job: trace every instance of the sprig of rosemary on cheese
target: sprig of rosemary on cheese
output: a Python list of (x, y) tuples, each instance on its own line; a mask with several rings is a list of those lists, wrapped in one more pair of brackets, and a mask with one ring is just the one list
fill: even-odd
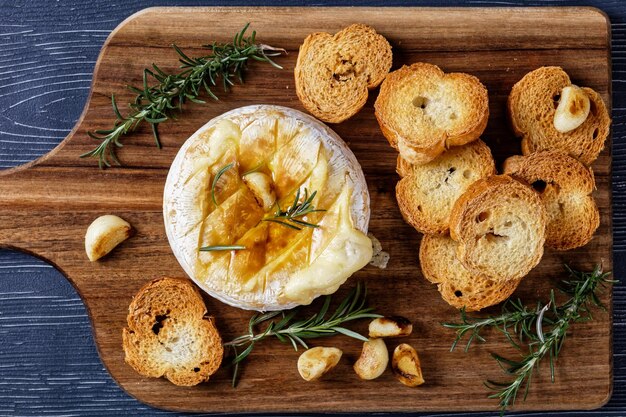
[(302, 217), (315, 212), (324, 212), (324, 209), (315, 209), (312, 203), (318, 191), (314, 191), (310, 196), (307, 189), (305, 187), (302, 202), (300, 199), (301, 193), (299, 188), (297, 191), (293, 203), (284, 211), (276, 201), (278, 207), (277, 211), (270, 217), (263, 218), (263, 221), (273, 222), (297, 230), (302, 230), (301, 226), (306, 227), (315, 228), (320, 227), (316, 224), (302, 220)]
[[(327, 317), (328, 312), (333, 296), (327, 296), (320, 310), (307, 319), (294, 320), (300, 311), (300, 307), (287, 311), (277, 311), (254, 315), (250, 320), (248, 326), (248, 333), (234, 339), (223, 345), (232, 349), (235, 355), (232, 360), (233, 368), (232, 386), (236, 386), (239, 370), (239, 365), (252, 351), (256, 343), (269, 338), (275, 337), (281, 342), (286, 343), (290, 342), (297, 352), (299, 346), (308, 349), (306, 339), (316, 338), (342, 334), (363, 341), (369, 340), (364, 336), (340, 325), (350, 321), (366, 318), (377, 318), (382, 316), (375, 313), (373, 308), (366, 307), (367, 290), (359, 283), (341, 303), (333, 313)], [(262, 331), (256, 332), (256, 328), (264, 324), (267, 326)]]
[[(246, 37), (247, 25), (235, 35), (231, 43), (204, 45), (211, 50), (210, 54), (195, 58), (190, 57), (175, 45), (171, 45), (180, 57), (181, 71), (170, 75), (153, 63), (151, 69), (145, 68), (143, 74), (143, 84), (141, 88), (129, 86), (130, 90), (137, 94), (134, 101), (130, 106), (132, 110), (130, 114), (123, 116), (118, 107), (114, 96), (111, 97), (113, 111), (117, 118), (112, 128), (88, 132), (89, 136), (101, 142), (96, 148), (81, 155), (80, 158), (89, 157), (98, 159), (99, 167), (110, 167), (112, 163), (121, 165), (116, 153), (116, 149), (122, 147), (121, 138), (137, 128), (143, 122), (150, 123), (157, 148), (161, 147), (157, 126), (161, 123), (175, 117), (175, 111), (180, 111), (186, 102), (205, 103), (200, 97), (204, 90), (211, 99), (219, 100), (212, 90), (221, 79), (224, 91), (228, 91), (236, 79), (243, 84), (243, 73), (250, 60), (268, 63), (277, 68), (283, 69), (270, 58), (287, 52), (283, 49), (256, 43), (256, 31)], [(156, 84), (151, 86), (149, 79), (155, 80)]]
[(500, 315), (483, 318), (468, 317), (465, 311), (461, 309), (461, 323), (443, 323), (444, 327), (456, 330), (456, 337), (452, 345), (451, 350), (468, 334), (468, 338), (465, 348), (466, 352), (474, 340), (485, 342), (482, 332), (488, 328), (494, 328), (502, 332), (510, 343), (521, 351), (524, 344), (526, 348), (520, 359), (509, 359), (495, 353), (491, 354), (500, 366), (513, 379), (503, 382), (489, 380), (484, 384), (493, 392), (488, 398), (498, 399), (501, 415), (517, 400), (520, 390), (524, 390), (523, 401), (527, 397), (533, 373), (537, 370), (541, 361), (547, 357), (549, 361), (551, 379), (554, 383), (556, 361), (565, 341), (570, 326), (574, 323), (587, 321), (592, 319), (591, 307), (604, 308), (598, 296), (600, 289), (617, 281), (609, 279), (611, 272), (602, 272), (601, 266), (597, 265), (591, 273), (574, 270), (566, 266), (571, 278), (563, 281), (560, 290), (571, 298), (558, 306), (555, 297), (555, 292), (551, 290), (550, 301), (546, 304), (539, 302), (535, 308), (526, 306), (519, 300), (505, 302)]

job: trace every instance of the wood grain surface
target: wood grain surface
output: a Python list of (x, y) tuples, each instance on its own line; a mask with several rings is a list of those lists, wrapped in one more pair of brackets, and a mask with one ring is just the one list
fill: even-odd
[[(97, 63), (89, 103), (74, 131), (54, 152), (28, 166), (0, 173), (0, 247), (18, 248), (46, 259), (64, 273), (80, 293), (89, 310), (98, 349), (105, 366), (120, 385), (139, 400), (158, 407), (177, 410), (245, 412), (474, 410), (494, 408), (493, 400), (487, 400), (481, 380), (503, 377), (488, 353), (492, 351), (512, 353), (495, 333), (486, 345), (477, 346), (468, 353), (448, 351), (453, 337), (438, 322), (455, 319), (458, 314), (441, 300), (435, 288), (422, 279), (416, 257), (420, 236), (401, 220), (394, 197), (396, 155), (381, 135), (373, 115), (373, 93), (365, 108), (350, 121), (332, 127), (348, 142), (365, 170), (371, 195), (372, 218), (370, 228), (391, 255), (390, 265), (384, 272), (368, 266), (352, 279), (368, 281), (371, 302), (381, 313), (406, 315), (415, 323), (416, 332), (407, 340), (420, 351), (427, 385), (414, 391), (401, 386), (388, 371), (376, 382), (359, 382), (349, 364), (359, 355), (360, 343), (344, 338), (327, 339), (325, 343), (341, 346), (347, 359), (321, 384), (306, 384), (298, 377), (295, 364), (298, 354), (287, 346), (270, 342), (258, 345), (244, 369), (238, 389), (230, 389), (228, 368), (223, 368), (209, 383), (191, 388), (174, 387), (166, 381), (141, 378), (122, 361), (121, 332), (130, 298), (143, 283), (157, 276), (184, 276), (167, 244), (161, 216), (162, 189), (170, 162), (185, 139), (212, 117), (239, 106), (260, 103), (279, 104), (301, 109), (294, 92), (292, 72), (300, 41), (313, 30), (334, 32), (354, 21), (370, 24), (389, 39), (394, 49), (394, 67), (417, 61), (435, 62), (447, 71), (463, 71), (478, 76), (490, 92), (490, 122), (484, 137), (499, 162), (520, 149), (507, 127), (504, 106), (510, 87), (527, 72), (541, 65), (562, 65), (577, 84), (595, 88), (610, 105), (609, 26), (604, 15), (590, 8), (518, 9), (395, 9), (199, 8), (152, 8), (129, 18), (110, 35)], [(197, 46), (207, 41), (198, 33), (213, 33), (218, 41), (226, 41), (249, 20), (262, 36), (262, 42), (287, 48), (290, 56), (281, 59), (283, 71), (255, 64), (244, 86), (237, 86), (219, 102), (189, 108), (178, 122), (162, 124), (160, 131), (164, 148), (157, 152), (149, 131), (143, 128), (125, 140), (126, 145), (119, 154), (126, 167), (100, 171), (93, 160), (79, 160), (77, 156), (95, 146), (84, 132), (111, 125), (110, 96), (113, 92), (122, 104), (132, 98), (123, 86), (140, 82), (141, 70), (156, 61), (168, 70), (177, 67), (176, 56), (169, 46), (173, 42), (191, 54), (203, 53)], [(610, 396), (612, 371), (611, 314), (596, 314), (594, 322), (576, 326), (560, 359), (556, 384), (549, 383), (549, 372), (540, 373), (522, 409), (587, 409), (601, 406)], [(528, 301), (545, 296), (563, 275), (563, 261), (585, 269), (602, 260), (606, 269), (612, 268), (612, 250), (610, 188), (611, 159), (609, 145), (594, 166), (598, 188), (595, 194), (601, 213), (601, 227), (593, 241), (584, 248), (566, 253), (547, 252), (542, 262), (522, 284), (516, 294)], [(86, 227), (98, 214), (116, 213), (134, 224), (138, 234), (101, 262), (91, 265), (84, 255), (83, 238)], [(242, 332), (250, 314), (207, 298), (207, 304), (226, 340)], [(585, 389), (571, 395), (580, 385), (583, 375)], [(610, 292), (603, 299), (610, 304)]]

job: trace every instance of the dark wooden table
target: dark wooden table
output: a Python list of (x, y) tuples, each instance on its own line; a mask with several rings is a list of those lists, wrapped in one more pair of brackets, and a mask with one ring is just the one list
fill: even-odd
[[(64, 277), (51, 266), (22, 253), (0, 251), (0, 416), (174, 415), (144, 406), (120, 390), (103, 367), (95, 348), (86, 311), (79, 297)], [(94, 64), (103, 42), (113, 28), (126, 17), (142, 8), (159, 5), (217, 5), (221, 2), (133, 0), (116, 3), (103, 0), (82, 1), (0, 0), (0, 169), (25, 163), (51, 150), (66, 136), (80, 115), (88, 93)], [(611, 18), (613, 42), (613, 176), (614, 274), (621, 279), (626, 269), (626, 69), (626, 3), (618, 1), (569, 2), (554, 0), (528, 2), (520, 1), (404, 1), (384, 2), (364, 1), (316, 2), (275, 0), (264, 2), (268, 5), (370, 5), (457, 6), (590, 5), (603, 9)], [(614, 394), (609, 403), (600, 410), (557, 414), (565, 416), (626, 416), (626, 291), (621, 283), (614, 287)], [(238, 1), (237, 4), (255, 5), (255, 1)], [(470, 416), (496, 415), (498, 413), (477, 413)], [(584, 389), (584, 374), (577, 389)]]

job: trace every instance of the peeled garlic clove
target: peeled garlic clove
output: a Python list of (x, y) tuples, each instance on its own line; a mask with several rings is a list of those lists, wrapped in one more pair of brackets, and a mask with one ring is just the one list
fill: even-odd
[(401, 337), (410, 335), (412, 331), (412, 323), (406, 318), (398, 316), (392, 317), (383, 317), (374, 319), (369, 325), (369, 337), (372, 338)]
[(387, 348), (383, 339), (371, 339), (364, 343), (360, 357), (355, 363), (353, 367), (356, 373), (361, 379), (370, 380), (377, 378), (384, 372), (388, 364), (389, 356)]
[(572, 85), (563, 88), (560, 98), (559, 103), (554, 116), (554, 125), (556, 130), (562, 133), (566, 133), (575, 129), (582, 125), (589, 115), (590, 109), (590, 100), (586, 93), (578, 86)]
[(299, 358), (297, 364), (298, 371), (303, 379), (307, 381), (313, 381), (317, 380), (337, 365), (342, 355), (342, 350), (332, 347), (314, 347), (302, 353)]
[(410, 387), (415, 387), (421, 385), (425, 382), (423, 378), (419, 358), (415, 349), (411, 346), (407, 344), (400, 344), (394, 351), (392, 359), (392, 370), (397, 379), (403, 384)]
[(119, 217), (114, 215), (104, 215), (94, 220), (88, 228), (85, 237), (85, 249), (89, 260), (93, 262), (106, 255), (118, 245), (125, 240), (131, 235), (132, 229), (131, 225), (127, 222)]
[(276, 200), (276, 195), (272, 187), (272, 182), (268, 175), (260, 172), (253, 172), (242, 177), (243, 181), (253, 194), (256, 200), (264, 209), (266, 211), (270, 210), (273, 206)]

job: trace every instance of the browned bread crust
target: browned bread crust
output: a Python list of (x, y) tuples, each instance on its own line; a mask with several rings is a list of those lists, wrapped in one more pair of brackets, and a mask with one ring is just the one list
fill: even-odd
[(382, 83), (379, 95), (375, 103), (375, 114), (381, 129), (391, 146), (398, 150), (404, 159), (413, 164), (422, 164), (431, 161), (448, 148), (465, 144), (478, 139), (486, 127), (489, 114), (487, 90), (475, 76), (462, 73), (445, 73), (435, 65), (424, 63), (415, 63), (410, 66), (405, 66), (389, 74)]
[(421, 165), (412, 165), (398, 157), (397, 171), (403, 178), (396, 184), (396, 198), (401, 212), (406, 222), (422, 233), (431, 234), (447, 233), (449, 229), (450, 215), (453, 205), (460, 195), (475, 181), (495, 173), (495, 164), (489, 148), (482, 140), (477, 140), (468, 144), (452, 148), (445, 152), (429, 163)]
[(448, 236), (440, 235), (424, 235), (421, 242), (419, 256), (421, 268), (424, 276), (427, 280), (437, 285), (438, 290), (445, 301), (455, 308), (464, 308), (468, 311), (478, 311), (482, 309), (499, 303), (510, 297), (517, 287), (521, 280), (514, 280), (502, 281), (492, 280), (484, 276), (472, 274), (460, 263), (456, 256), (457, 243)]
[(392, 54), (391, 47), (386, 39), (372, 28), (363, 24), (353, 24), (333, 35), (323, 32), (313, 33), (306, 37), (300, 48), (294, 73), (295, 78), (296, 92), (304, 108), (323, 122), (339, 123), (355, 115), (366, 103), (369, 89), (377, 87), (392, 67)]
[(579, 160), (586, 165), (590, 165), (598, 156), (602, 149), (609, 134), (611, 120), (605, 104), (600, 95), (590, 88), (583, 87), (584, 91), (590, 99), (591, 109), (587, 119), (578, 128), (566, 133), (558, 132), (554, 125), (554, 116), (560, 94), (563, 88), (572, 84), (568, 75), (561, 67), (542, 67), (530, 72), (514, 85), (508, 99), (508, 110), (512, 128), (517, 137), (522, 137), (522, 153), (526, 155), (541, 150), (560, 150)]
[(577, 160), (560, 151), (540, 151), (523, 158), (517, 163), (512, 164), (505, 161), (505, 171), (524, 180), (533, 186), (540, 195), (547, 209), (548, 221), (546, 232), (546, 246), (558, 250), (567, 250), (583, 246), (588, 243), (599, 226), (599, 211), (591, 194), (595, 188), (595, 182), (592, 170)]
[(547, 217), (545, 208), (538, 194), (527, 184), (508, 175), (494, 175), (474, 182), (455, 204), (450, 217), (450, 232), (452, 239), (458, 242), (457, 257), (472, 274), (483, 275), (492, 280), (515, 280), (520, 279), (539, 263), (543, 254)]
[(159, 377), (164, 376), (174, 384), (182, 386), (191, 386), (207, 380), (216, 372), (221, 363), (223, 355), (222, 341), (212, 319), (205, 317), (206, 307), (198, 290), (187, 279), (161, 278), (152, 281), (142, 287), (130, 303), (127, 319), (128, 328), (123, 329), (123, 346), (125, 353), (125, 361), (140, 374), (150, 377)]

